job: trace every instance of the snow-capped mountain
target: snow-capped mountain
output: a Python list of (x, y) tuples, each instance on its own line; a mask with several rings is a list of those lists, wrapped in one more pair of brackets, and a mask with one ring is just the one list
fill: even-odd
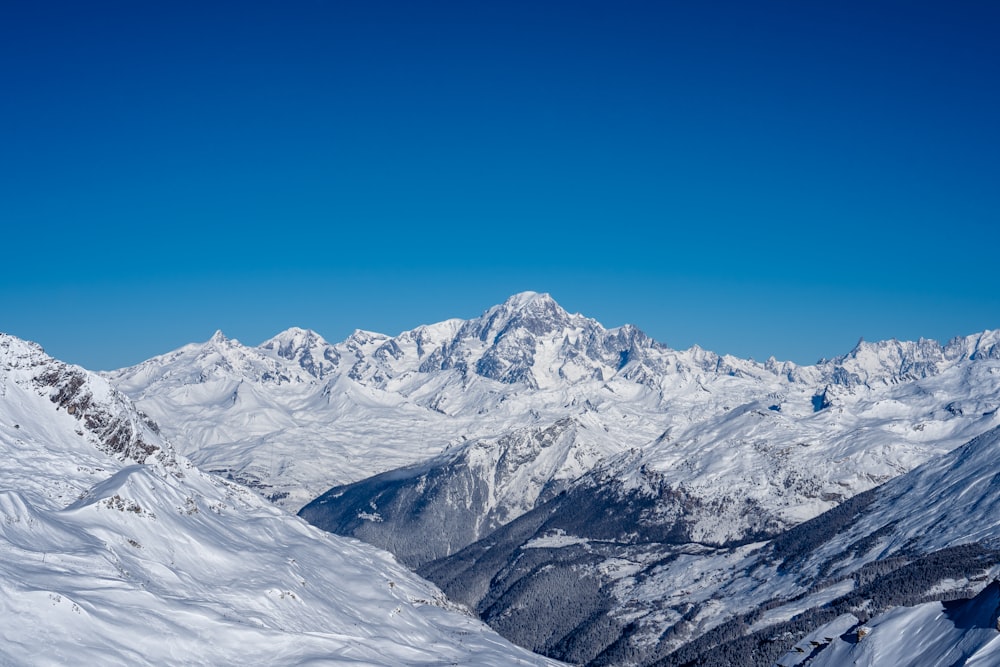
[[(217, 333), (205, 344), (193, 344), (107, 377), (160, 423), (166, 434), (202, 469), (218, 472), (255, 488), (277, 503), (297, 508), (340, 480), (359, 478), (436, 453), (449, 444), (448, 439), (425, 441), (420, 435), (435, 432), (434, 423), (444, 418), (441, 414), (406, 401), (400, 396), (360, 384), (336, 369), (351, 366), (354, 347), (367, 336), (358, 332), (337, 350), (312, 332), (292, 329), (253, 349)], [(388, 415), (396, 421), (396, 429), (385, 428)]]
[[(803, 464), (778, 474), (807, 489), (775, 510), (783, 523), (798, 522), (969, 438), (989, 425), (968, 425), (1000, 402), (994, 378), (977, 387), (977, 365), (997, 354), (997, 331), (939, 346), (934, 341), (862, 343), (848, 355), (807, 368), (771, 360), (762, 364), (695, 349), (673, 351), (630, 326), (607, 330), (594, 320), (564, 312), (547, 294), (522, 293), (470, 320), (451, 320), (391, 336), (359, 331), (336, 346), (303, 329), (292, 329), (253, 349), (219, 335), (108, 376), (150, 414), (198, 465), (248, 483), (293, 511), (328, 489), (446, 453), (439, 461), (455, 461), (455, 447), (464, 447), (485, 476), (495, 478), (494, 462), (513, 460), (499, 451), (517, 433), (543, 433), (571, 420), (575, 436), (557, 454), (517, 451), (515, 458), (537, 460), (538, 470), (523, 467), (508, 489), (491, 486), (486, 512), (507, 520), (543, 494), (580, 476), (601, 460), (659, 442), (681, 446), (661, 448), (664, 460), (685, 453), (684, 465), (695, 466), (736, 457), (780, 459), (790, 450)], [(810, 456), (793, 448), (827, 442), (831, 431), (846, 464), (823, 471)], [(946, 374), (952, 384), (925, 390), (953, 392), (951, 412), (941, 414), (937, 399), (904, 388)], [(756, 411), (769, 413), (753, 439), (738, 437), (739, 417)], [(724, 451), (725, 457), (700, 455), (706, 447)], [(967, 397), (983, 404), (962, 406)], [(744, 474), (736, 465), (729, 477)], [(517, 496), (514, 506), (502, 499)]]
[[(335, 484), (353, 482), (383, 471), (423, 460), (469, 439), (502, 437), (512, 426), (562, 420), (566, 404), (582, 404), (585, 400), (574, 387), (583, 378), (590, 384), (616, 372), (630, 358), (634, 372), (641, 370), (642, 349), (660, 347), (630, 327), (609, 331), (583, 316), (566, 314), (548, 295), (520, 294), (471, 321), (452, 320), (418, 328), (395, 337), (359, 331), (340, 344), (330, 345), (313, 332), (293, 328), (254, 348), (217, 334), (204, 344), (195, 344), (107, 376), (151, 415), (200, 467), (221, 472), (258, 488), (278, 503), (295, 510)], [(584, 463), (558, 471), (564, 480), (575, 477), (603, 456), (621, 448), (607, 437), (600, 452), (579, 456)], [(539, 384), (552, 387), (540, 401)]]
[(182, 664), (554, 664), (511, 645), (445, 600), (437, 589), (412, 574), (383, 551), (319, 531), (232, 482), (201, 472), (175, 451), (153, 423), (101, 377), (49, 358), (37, 345), (0, 334), (0, 451), (6, 463), (0, 472), (0, 659), (4, 665), (85, 663), (109, 665)]
[[(955, 446), (999, 423), (1000, 389), (994, 332), (954, 341), (943, 347), (932, 341), (861, 343), (848, 355), (810, 367), (722, 358), (697, 348), (678, 353), (627, 327), (609, 332), (590, 319), (565, 314), (546, 297), (520, 295), (459, 327), (453, 340), (430, 355), (435, 367), (495, 370), (497, 363), (482, 364), (484, 342), (514, 337), (529, 351), (521, 356), (508, 351), (500, 378), (531, 377), (483, 396), (477, 412), (503, 416), (500, 422), (479, 421), (471, 428), (498, 427), (499, 433), (475, 437), (475, 430), (451, 432), (466, 440), (431, 459), (351, 484), (335, 486), (302, 510), (302, 515), (319, 526), (388, 548), (414, 567), (452, 553), (569, 487), (571, 481), (593, 470), (603, 480), (595, 483), (621, 499), (655, 498), (646, 513), (652, 526), (682, 515), (688, 540), (718, 545), (770, 536)], [(460, 402), (469, 398), (446, 387), (433, 395), (432, 405), (455, 405), (453, 425), (467, 428)], [(440, 376), (425, 368), (405, 380), (431, 382)], [(566, 359), (587, 372), (565, 373)], [(491, 409), (490, 399), (497, 394), (504, 399)], [(546, 346), (560, 353), (538, 355)]]

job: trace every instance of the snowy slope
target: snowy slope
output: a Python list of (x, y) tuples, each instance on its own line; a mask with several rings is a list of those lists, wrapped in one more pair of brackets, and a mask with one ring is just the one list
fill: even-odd
[(438, 590), (410, 573), (389, 555), (360, 543), (320, 532), (270, 504), (248, 489), (203, 473), (175, 453), (153, 425), (102, 378), (51, 359), (36, 345), (0, 334), (0, 452), (7, 463), (0, 471), (0, 661), (4, 664), (346, 664), (360, 665), (465, 664), (550, 664), (545, 660), (515, 647), (445, 601)]
[[(965, 545), (982, 545), (994, 550), (1000, 545), (1000, 463), (1000, 431), (994, 430), (952, 453), (930, 462), (877, 490), (864, 500), (864, 509), (833, 539), (812, 546), (796, 568), (801, 579), (824, 569), (837, 579), (896, 557), (904, 562), (915, 561), (918, 554), (955, 553)], [(794, 665), (826, 666), (847, 665), (871, 666), (889, 664), (918, 667), (934, 665), (994, 665), (1000, 660), (1000, 581), (995, 579), (983, 587), (999, 571), (1000, 556), (995, 551), (981, 565), (993, 565), (985, 575), (973, 576), (975, 568), (964, 575), (953, 573), (929, 590), (954, 601), (894, 606), (863, 623), (850, 613), (812, 633), (814, 644), (805, 651), (809, 636), (778, 662), (786, 667)], [(872, 604), (849, 598), (848, 602), (865, 615), (873, 611)], [(980, 590), (972, 599), (948, 595), (949, 591)], [(834, 632), (834, 624), (848, 624), (847, 632)], [(844, 545), (866, 545), (866, 549), (844, 549)], [(947, 566), (954, 568), (959, 558), (949, 557)]]
[(946, 602), (931, 602), (911, 607), (898, 607), (862, 625), (854, 616), (848, 614), (821, 628), (799, 642), (794, 649), (776, 662), (784, 667), (840, 667), (845, 665), (870, 666), (889, 664), (899, 667), (932, 667), (936, 665), (961, 665), (986, 667), (1000, 663), (1000, 632), (997, 625), (1000, 612), (1000, 585), (995, 581), (973, 598)]

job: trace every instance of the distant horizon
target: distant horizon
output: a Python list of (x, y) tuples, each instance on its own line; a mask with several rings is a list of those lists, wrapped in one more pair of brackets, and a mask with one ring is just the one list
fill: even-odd
[[(452, 319), (469, 320), (481, 316), (490, 309), (503, 303), (505, 299), (484, 308), (479, 314), (466, 317), (445, 318), (440, 320), (423, 322), (395, 332), (381, 331), (356, 326), (350, 333), (338, 338), (332, 338), (316, 328), (293, 324), (277, 330), (259, 340), (248, 340), (221, 329), (216, 329), (209, 335), (200, 339), (186, 341), (168, 349), (161, 350), (139, 360), (119, 366), (94, 367), (71, 359), (64, 358), (51, 352), (43, 345), (46, 353), (62, 361), (79, 365), (93, 371), (110, 371), (137, 365), (152, 358), (170, 353), (188, 345), (200, 345), (208, 342), (217, 335), (221, 334), (225, 339), (235, 341), (247, 347), (257, 347), (287, 331), (294, 329), (313, 332), (321, 337), (329, 344), (337, 344), (346, 340), (357, 331), (362, 331), (387, 336), (391, 338), (421, 326), (432, 325)], [(580, 315), (596, 321), (607, 329), (612, 329), (628, 325), (635, 326), (656, 341), (678, 351), (683, 351), (696, 347), (725, 356), (729, 356), (761, 362), (773, 358), (778, 362), (792, 362), (800, 366), (814, 365), (849, 353), (863, 342), (874, 343), (886, 341), (915, 342), (921, 339), (932, 340), (941, 345), (945, 345), (952, 340), (964, 338), (994, 331), (990, 328), (980, 330), (954, 334), (945, 338), (920, 337), (904, 338), (897, 336), (873, 339), (861, 335), (850, 347), (826, 356), (822, 356), (810, 362), (803, 362), (771, 355), (765, 357), (745, 356), (717, 350), (695, 342), (682, 346), (671, 345), (631, 322), (624, 322), (614, 325), (608, 325), (597, 318), (590, 317), (587, 313), (564, 308), (568, 313)], [(548, 294), (562, 307), (558, 298), (544, 291), (525, 290), (511, 294), (509, 298), (525, 292), (536, 292), (540, 294)]]
[(1000, 327), (1000, 283), (995, 270), (1000, 224), (1000, 3), (860, 2), (664, 3), (645, 0), (614, 7), (590, 0), (493, 3), (435, 2), (174, 3), (166, 7), (107, 0), (84, 4), (58, 1), (10, 6), (0, 26), (0, 79), (10, 103), (0, 107), (5, 136), (0, 172), (0, 330), (39, 343), (54, 356), (98, 371), (124, 367), (222, 331), (242, 341), (262, 341), (292, 325), (309, 328), (336, 342), (358, 327), (390, 335), (452, 317), (467, 319), (525, 289), (548, 292), (565, 308), (612, 327), (630, 323), (675, 350), (697, 345), (718, 353), (807, 364), (848, 352), (859, 339), (939, 340)]

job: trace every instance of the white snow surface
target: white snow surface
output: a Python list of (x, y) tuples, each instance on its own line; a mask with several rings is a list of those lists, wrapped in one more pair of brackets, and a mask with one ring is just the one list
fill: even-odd
[(899, 607), (877, 617), (857, 629), (857, 620), (848, 614), (819, 629), (797, 644), (797, 648), (776, 662), (784, 667), (802, 666), (827, 667), (892, 665), (898, 667), (928, 667), (962, 665), (983, 667), (997, 664), (1000, 659), (1000, 633), (997, 626), (997, 619), (1000, 612), (1000, 586), (993, 584), (971, 600), (953, 603), (930, 602), (912, 607)]
[[(445, 600), (436, 587), (409, 572), (390, 555), (356, 541), (329, 535), (282, 511), (244, 487), (200, 471), (174, 449), (140, 413), (101, 377), (51, 359), (36, 345), (0, 333), (0, 455), (6, 463), (0, 471), (0, 663), (6, 665), (58, 665), (67, 664), (138, 665), (148, 664), (539, 665), (556, 663), (517, 648)], [(231, 368), (246, 361), (216, 336), (210, 354)], [(225, 379), (205, 379), (214, 389), (195, 383), (191, 392), (209, 398)], [(267, 372), (268, 366), (240, 365), (240, 373)]]

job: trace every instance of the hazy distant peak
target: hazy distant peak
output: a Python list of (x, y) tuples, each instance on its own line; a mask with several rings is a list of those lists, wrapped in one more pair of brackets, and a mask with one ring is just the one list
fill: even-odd
[(523, 308), (533, 303), (537, 302), (544, 303), (556, 303), (549, 293), (541, 293), (533, 291), (523, 291), (512, 295), (506, 299), (502, 305), (512, 309), (518, 309)]
[[(278, 350), (318, 345), (328, 345), (327, 341), (319, 334), (313, 330), (297, 327), (290, 327), (264, 342), (259, 345), (260, 349)], [(280, 356), (286, 356), (285, 354), (279, 351)]]
[(211, 344), (216, 344), (225, 343), (229, 341), (229, 340), (222, 331), (223, 330), (219, 329), (213, 334), (207, 342)]
[(274, 339), (296, 337), (307, 337), (305, 338), (319, 337), (319, 334), (311, 329), (294, 326), (291, 326), (272, 338)]
[(487, 313), (496, 312), (514, 315), (522, 315), (529, 314), (539, 316), (547, 316), (558, 319), (569, 317), (569, 313), (564, 309), (547, 293), (540, 293), (528, 291), (515, 294), (510, 297), (501, 304), (488, 310)]
[(472, 333), (481, 340), (494, 342), (514, 330), (525, 330), (536, 335), (540, 335), (571, 326), (574, 319), (585, 320), (581, 315), (571, 316), (548, 294), (532, 292), (523, 292), (512, 296), (503, 303), (487, 310), (481, 317), (469, 321), (466, 333)]
[(294, 362), (311, 375), (319, 379), (334, 371), (339, 360), (339, 356), (332, 346), (321, 336), (312, 330), (295, 327), (291, 327), (263, 343), (258, 348), (266, 354), (271, 352), (281, 358)]
[(955, 357), (973, 359), (993, 359), (1000, 358), (1000, 330), (985, 330), (978, 333), (967, 336), (954, 337), (945, 347), (945, 354), (950, 358)]
[(390, 336), (382, 333), (370, 331), (362, 329), (355, 329), (345, 342), (366, 345), (376, 342), (383, 342), (389, 340)]

